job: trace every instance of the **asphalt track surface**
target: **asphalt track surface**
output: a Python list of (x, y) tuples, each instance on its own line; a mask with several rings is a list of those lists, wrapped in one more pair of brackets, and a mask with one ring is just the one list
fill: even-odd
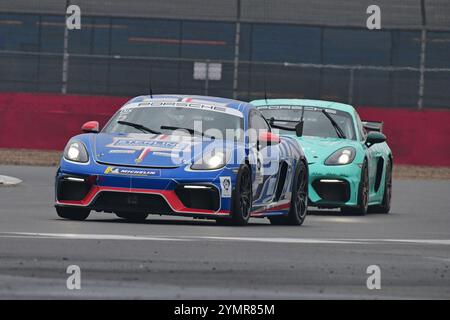
[[(302, 227), (272, 226), (264, 219), (253, 219), (247, 227), (218, 226), (212, 221), (187, 218), (151, 216), (143, 223), (128, 223), (111, 214), (93, 213), (85, 223), (58, 219), (53, 207), (53, 179), (56, 168), (0, 166), (0, 174), (19, 178), (24, 181), (16, 186), (0, 187), (0, 299), (101, 298), (150, 299), (371, 299), (450, 298), (450, 181), (394, 180), (392, 214), (370, 214), (363, 217), (342, 215), (331, 211), (315, 211), (310, 214)], [(68, 290), (66, 286), (67, 275), (66, 270), (69, 265), (78, 265), (81, 269), (81, 290)], [(366, 268), (371, 265), (378, 265), (381, 271), (381, 289), (368, 290)]]

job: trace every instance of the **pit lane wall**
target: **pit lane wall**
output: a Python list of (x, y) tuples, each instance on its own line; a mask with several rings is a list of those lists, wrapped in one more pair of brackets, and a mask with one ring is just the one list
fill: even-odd
[[(85, 122), (91, 120), (98, 120), (102, 126), (115, 111), (130, 98), (124, 97), (89, 96), (22, 93), (0, 93), (0, 148), (13, 148), (55, 150), (62, 150), (70, 137), (79, 133), (81, 125)], [(420, 111), (403, 108), (359, 107), (358, 110), (363, 120), (380, 120), (384, 122), (384, 132), (387, 136), (389, 145), (393, 151), (396, 163), (402, 164), (450, 167), (450, 111), (445, 110), (427, 109)]]

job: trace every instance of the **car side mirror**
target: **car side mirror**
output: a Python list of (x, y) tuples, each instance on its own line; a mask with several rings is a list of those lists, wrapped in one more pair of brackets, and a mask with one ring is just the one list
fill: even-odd
[(365, 144), (367, 147), (371, 147), (372, 145), (385, 142), (387, 140), (386, 136), (382, 133), (380, 132), (373, 131), (369, 132), (366, 139)]
[(100, 131), (99, 126), (99, 122), (95, 121), (91, 121), (84, 123), (81, 128), (82, 132), (87, 133), (97, 133)]
[(258, 141), (266, 145), (275, 145), (280, 143), (280, 137), (277, 135), (271, 132), (265, 131), (266, 132), (262, 132), (259, 134), (259, 138)]

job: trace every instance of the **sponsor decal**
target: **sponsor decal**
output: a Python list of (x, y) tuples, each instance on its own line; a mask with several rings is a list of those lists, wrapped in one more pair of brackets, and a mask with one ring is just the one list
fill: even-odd
[(151, 140), (128, 140), (122, 139), (124, 140), (117, 140), (114, 144), (114, 146), (123, 147), (127, 146), (132, 147), (156, 147), (161, 148), (172, 149), (180, 145), (176, 142), (165, 141)]
[[(129, 134), (127, 138), (123, 138), (114, 137), (112, 142), (105, 146), (111, 150), (134, 150), (136, 157), (134, 161), (137, 164), (143, 163), (145, 159), (151, 157), (151, 155), (169, 157), (175, 166), (176, 165), (180, 164), (180, 160), (185, 156), (189, 156), (192, 151), (191, 150), (197, 145), (201, 145), (201, 141), (192, 142), (191, 137), (175, 137), (167, 135), (162, 135), (154, 136), (150, 139), (139, 139), (130, 134)], [(174, 137), (176, 140), (172, 140)]]
[(231, 183), (231, 177), (227, 176), (223, 177), (220, 177), (221, 195), (225, 198), (230, 198), (231, 196), (231, 192), (232, 188)]
[(136, 150), (122, 149), (117, 149), (119, 150), (113, 149), (115, 150), (109, 150), (109, 153), (114, 154), (132, 154), (136, 152)]
[(206, 110), (224, 113), (231, 114), (243, 118), (242, 112), (232, 108), (228, 108), (225, 104), (221, 103), (217, 103), (189, 98), (184, 101), (162, 100), (158, 101), (154, 99), (150, 101), (134, 102), (125, 105), (121, 110), (128, 110), (138, 108), (155, 106), (153, 107), (165, 107), (188, 108)]
[(113, 141), (105, 146), (113, 149), (117, 149), (121, 148), (126, 149), (141, 150), (144, 148), (152, 147), (153, 151), (164, 151), (181, 150), (188, 149), (191, 145), (195, 145), (201, 142), (192, 142), (190, 136), (183, 137), (177, 136), (173, 136), (164, 134), (158, 135), (154, 135), (150, 138), (142, 138), (140, 134), (128, 134), (128, 137), (113, 137)]
[[(305, 111), (309, 111), (322, 112), (323, 109), (329, 113), (333, 114), (337, 114), (337, 111), (333, 109), (324, 108), (320, 107), (313, 107), (309, 106), (293, 105), (292, 106), (286, 105), (274, 105), (270, 106), (262, 106), (257, 108), (260, 110), (293, 110), (305, 108)], [(277, 117), (277, 120), (288, 120), (293, 121), (293, 120), (297, 121), (301, 119), (299, 118), (281, 118)]]
[(113, 167), (107, 167), (103, 174), (127, 175), (140, 176), (155, 176), (159, 177), (161, 173), (160, 170), (156, 169), (137, 169), (127, 168)]

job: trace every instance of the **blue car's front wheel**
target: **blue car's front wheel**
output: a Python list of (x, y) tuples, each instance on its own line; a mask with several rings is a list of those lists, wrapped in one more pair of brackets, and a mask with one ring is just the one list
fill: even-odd
[(251, 174), (249, 166), (245, 164), (242, 164), (239, 169), (236, 179), (236, 185), (233, 191), (232, 200), (231, 219), (217, 219), (218, 224), (228, 224), (230, 223), (234, 225), (246, 225), (249, 221), (252, 204), (252, 187)]
[(288, 215), (278, 216), (274, 216), (269, 218), (271, 224), (278, 225), (302, 225), (307, 213), (308, 187), (308, 173), (306, 165), (303, 161), (299, 161), (296, 169), (295, 178), (292, 187), (292, 195), (290, 209)]
[(70, 220), (82, 221), (87, 219), (90, 213), (90, 210), (86, 209), (75, 208), (65, 207), (56, 207), (57, 215), (62, 218)]

